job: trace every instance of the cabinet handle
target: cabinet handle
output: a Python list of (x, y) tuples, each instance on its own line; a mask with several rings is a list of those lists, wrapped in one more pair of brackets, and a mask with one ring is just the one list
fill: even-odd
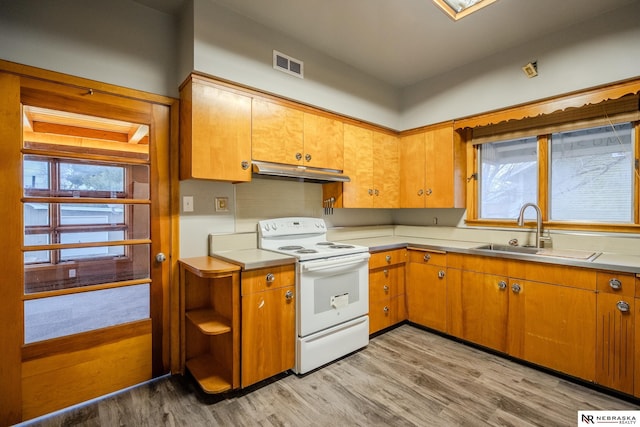
[(310, 154), (306, 154), (305, 156), (305, 160), (308, 162), (311, 161), (312, 157)]
[(386, 255), (385, 259), (387, 263), (390, 263), (391, 261), (391, 255)]
[(249, 168), (250, 164), (248, 161), (242, 161), (241, 163), (241, 167), (243, 170), (247, 170)]
[(426, 253), (423, 258), (424, 261), (426, 262), (430, 261), (431, 257), (432, 256), (428, 253)]
[(301, 160), (302, 158), (302, 154), (298, 152), (295, 155), (296, 160)]
[(383, 312), (385, 313), (388, 313), (389, 312), (389, 308), (390, 307), (386, 306), (383, 308)]
[(389, 291), (389, 287), (388, 285), (385, 285), (384, 284), (383, 289), (385, 292), (386, 293), (390, 292)]
[(441, 279), (445, 277), (445, 272), (444, 270), (440, 270), (438, 273), (438, 278), (440, 278)]
[(425, 193), (428, 196), (432, 194), (432, 189), (430, 188), (426, 190)]
[(613, 278), (609, 280), (609, 284), (612, 289), (617, 290), (621, 289), (622, 285), (621, 281), (620, 280), (616, 278)]
[(421, 190), (418, 190), (417, 194), (418, 196), (422, 196), (424, 194), (424, 190), (423, 189), (419, 189)]
[(501, 291), (502, 290), (506, 289), (507, 285), (506, 281), (501, 281), (498, 283), (498, 287)]
[(514, 293), (519, 293), (521, 291), (521, 287), (518, 283), (514, 283), (511, 288)]
[(275, 280), (275, 275), (272, 273), (270, 273), (266, 275), (266, 282), (269, 283), (273, 283)]
[(293, 292), (290, 290), (285, 293), (285, 298), (288, 302), (289, 301), (293, 299)]

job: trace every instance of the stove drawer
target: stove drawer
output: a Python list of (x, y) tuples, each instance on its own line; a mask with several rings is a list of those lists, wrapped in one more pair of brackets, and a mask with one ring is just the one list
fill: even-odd
[(246, 295), (261, 291), (295, 285), (295, 264), (244, 271), (241, 273), (241, 291), (242, 295)]

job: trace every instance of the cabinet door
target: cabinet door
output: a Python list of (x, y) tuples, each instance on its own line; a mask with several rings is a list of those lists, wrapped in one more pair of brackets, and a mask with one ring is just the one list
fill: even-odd
[(425, 134), (425, 159), (426, 163), (425, 170), (424, 192), (425, 202), (425, 207), (432, 208), (450, 208), (454, 207), (454, 163), (453, 140), (453, 130), (452, 126), (447, 126), (428, 130)]
[(295, 363), (295, 300), (287, 295), (293, 295), (294, 286), (289, 286), (246, 295), (242, 297), (242, 387), (246, 387), (257, 382), (293, 368)]
[(507, 326), (509, 294), (507, 290), (508, 278), (478, 272), (462, 271), (461, 299), (461, 338), (503, 352), (507, 351)]
[(349, 208), (373, 207), (373, 165), (372, 150), (373, 136), (371, 130), (348, 124), (344, 124), (344, 173), (349, 176), (351, 181), (343, 184), (343, 206)]
[(596, 357), (596, 376), (595, 381), (599, 384), (633, 395), (634, 387), (634, 318), (635, 311), (634, 298), (610, 293), (599, 293), (597, 297), (597, 334)]
[(304, 113), (304, 165), (306, 166), (329, 169), (340, 170), (344, 170), (344, 138), (343, 123), (337, 120), (309, 113)]
[[(519, 313), (513, 312), (522, 331), (522, 359), (584, 379), (593, 381), (595, 376), (596, 316), (596, 293), (592, 291), (556, 285), (524, 281), (519, 283), (522, 289), (519, 295), (511, 290), (510, 299), (525, 297), (518, 305)], [(512, 320), (512, 312), (510, 307), (510, 325)]]
[(396, 136), (385, 134), (378, 132), (373, 132), (373, 187), (374, 191), (373, 202), (373, 207), (378, 208), (395, 208), (399, 207), (399, 198), (400, 176), (398, 143), (398, 139)]
[(425, 207), (425, 165), (426, 153), (425, 148), (425, 133), (420, 133), (401, 137), (399, 143), (400, 172), (399, 176), (400, 183), (399, 208), (421, 208)]
[(406, 291), (408, 314), (409, 321), (431, 328), (441, 331), (446, 331), (447, 323), (446, 319), (447, 313), (447, 288), (445, 267), (437, 265), (432, 265), (410, 262), (408, 268)]
[(252, 160), (264, 161), (296, 165), (303, 164), (303, 129), (304, 125), (303, 112), (286, 106), (258, 99), (253, 99), (252, 106)]
[(222, 90), (199, 80), (193, 79), (190, 84), (185, 85), (181, 91), (181, 100), (180, 123), (181, 127), (180, 144), (180, 179), (192, 178), (220, 180), (238, 182), (251, 180), (251, 98)]

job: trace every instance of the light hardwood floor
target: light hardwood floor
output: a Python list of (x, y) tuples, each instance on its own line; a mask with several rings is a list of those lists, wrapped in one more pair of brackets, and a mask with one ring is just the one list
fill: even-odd
[(576, 426), (578, 410), (639, 410), (640, 406), (593, 390), (407, 325), (403, 325), (371, 340), (368, 347), (328, 366), (301, 377), (291, 375), (246, 394), (216, 402), (206, 399), (188, 379), (178, 376), (166, 377), (84, 406), (74, 408), (27, 424), (41, 426), (327, 426), (335, 427), (352, 426)]

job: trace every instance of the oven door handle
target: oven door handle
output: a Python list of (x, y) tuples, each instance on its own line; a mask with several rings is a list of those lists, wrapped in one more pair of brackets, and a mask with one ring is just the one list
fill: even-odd
[(370, 256), (369, 253), (365, 253), (361, 256), (355, 257), (351, 257), (340, 260), (315, 261), (302, 264), (303, 270), (309, 272), (343, 267), (355, 264), (358, 264), (367, 261)]

